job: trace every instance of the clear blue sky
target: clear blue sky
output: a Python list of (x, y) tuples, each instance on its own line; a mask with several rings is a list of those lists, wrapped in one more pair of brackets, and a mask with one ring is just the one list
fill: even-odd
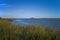
[(3, 17), (8, 18), (6, 17), (15, 18), (28, 18), (32, 17), (39, 18), (60, 18), (60, 1), (58, 0), (0, 0), (0, 17)]

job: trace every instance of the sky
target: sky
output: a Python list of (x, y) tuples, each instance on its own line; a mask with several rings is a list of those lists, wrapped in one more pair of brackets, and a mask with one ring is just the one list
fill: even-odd
[(0, 17), (7, 18), (32, 18), (30, 17), (37, 18), (60, 18), (60, 1), (58, 0), (0, 0)]

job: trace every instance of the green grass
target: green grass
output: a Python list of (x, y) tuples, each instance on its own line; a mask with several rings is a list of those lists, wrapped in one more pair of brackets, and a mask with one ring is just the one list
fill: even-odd
[(6, 20), (1, 20), (0, 18), (0, 40), (60, 40), (60, 30), (57, 31), (52, 29), (53, 28), (46, 28), (39, 25), (29, 25), (26, 27), (24, 27), (17, 25), (12, 24), (11, 22)]

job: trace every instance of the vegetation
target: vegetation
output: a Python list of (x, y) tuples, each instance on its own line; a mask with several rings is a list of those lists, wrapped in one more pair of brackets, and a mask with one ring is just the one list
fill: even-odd
[(39, 25), (28, 25), (27, 27), (23, 27), (18, 25), (15, 25), (10, 22), (6, 20), (1, 20), (0, 18), (0, 40), (60, 40), (60, 30), (56, 30), (58, 31), (51, 29), (53, 28), (46, 28)]
[(4, 20), (12, 22), (12, 21), (16, 19), (13, 18), (0, 18), (2, 20)]

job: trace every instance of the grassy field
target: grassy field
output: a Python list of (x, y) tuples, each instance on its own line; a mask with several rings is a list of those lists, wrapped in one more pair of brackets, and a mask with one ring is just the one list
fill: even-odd
[(35, 25), (28, 25), (27, 27), (23, 27), (18, 25), (13, 24), (9, 21), (0, 19), (0, 40), (60, 40), (60, 30), (57, 31), (52, 29), (53, 28), (46, 28), (41, 26)]

